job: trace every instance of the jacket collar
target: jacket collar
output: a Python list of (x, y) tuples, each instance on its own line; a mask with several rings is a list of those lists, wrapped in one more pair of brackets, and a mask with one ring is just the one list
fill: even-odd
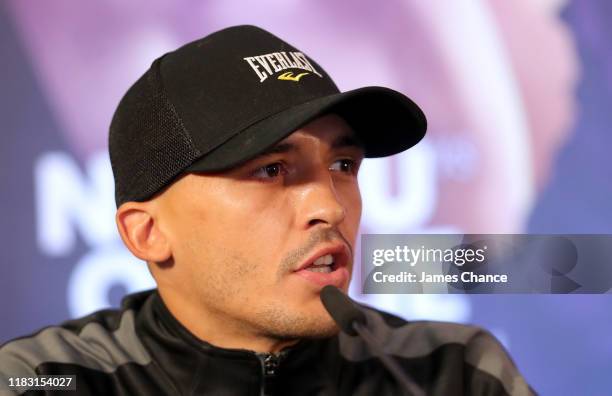
[[(133, 296), (141, 300), (142, 305), (137, 314), (136, 328), (145, 346), (151, 355), (153, 364), (158, 366), (159, 372), (175, 385), (180, 394), (202, 393), (203, 394), (214, 393), (227, 389), (236, 394), (251, 393), (255, 390), (269, 389), (285, 379), (310, 376), (310, 386), (318, 386), (312, 376), (323, 367), (323, 361), (331, 358), (329, 348), (335, 349), (337, 355), (337, 337), (320, 340), (303, 339), (294, 345), (284, 349), (278, 355), (260, 354), (244, 349), (231, 349), (218, 347), (197, 338), (176, 319), (167, 308), (157, 290)], [(266, 369), (266, 361), (271, 362), (275, 367), (271, 375)]]

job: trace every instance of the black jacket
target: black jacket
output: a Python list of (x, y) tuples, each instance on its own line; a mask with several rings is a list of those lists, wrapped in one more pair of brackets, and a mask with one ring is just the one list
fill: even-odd
[[(0, 348), (0, 396), (10, 377), (29, 377), (48, 374), (75, 374), (78, 395), (317, 395), (397, 395), (401, 393), (394, 380), (359, 338), (342, 334), (327, 339), (304, 340), (276, 355), (255, 353), (251, 351), (219, 348), (195, 338), (169, 313), (156, 290), (126, 296), (120, 310), (105, 310), (56, 326), (48, 327), (33, 335), (8, 342)], [(411, 322), (364, 306), (370, 328), (385, 345), (385, 349), (429, 395), (528, 395), (533, 393), (497, 340), (480, 328), (455, 324), (423, 321)], [(30, 391), (25, 394), (56, 394), (51, 390)], [(59, 395), (68, 395), (72, 392), (58, 391)]]

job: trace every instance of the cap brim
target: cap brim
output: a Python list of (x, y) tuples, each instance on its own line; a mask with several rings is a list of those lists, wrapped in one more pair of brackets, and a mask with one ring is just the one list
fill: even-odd
[(417, 144), (425, 135), (427, 123), (425, 116), (418, 106), (406, 96), (396, 91), (382, 87), (365, 87), (354, 90), (322, 97), (290, 108), (261, 120), (243, 130), (193, 163), (185, 171), (202, 172), (209, 172), (227, 170), (255, 157), (309, 122), (323, 115), (331, 113), (337, 114), (347, 121), (364, 145), (365, 156), (369, 158), (389, 156), (403, 151)]

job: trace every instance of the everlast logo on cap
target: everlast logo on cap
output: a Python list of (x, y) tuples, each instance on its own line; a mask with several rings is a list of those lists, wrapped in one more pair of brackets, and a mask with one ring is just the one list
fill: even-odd
[(311, 73), (313, 73), (322, 78), (322, 76), (312, 65), (307, 58), (302, 52), (284, 52), (277, 52), (256, 56), (244, 58), (260, 79), (260, 83), (275, 73), (288, 69), (300, 69), (308, 72), (296, 74), (295, 76), (293, 72), (285, 72), (278, 76), (277, 79), (297, 82), (303, 77)]

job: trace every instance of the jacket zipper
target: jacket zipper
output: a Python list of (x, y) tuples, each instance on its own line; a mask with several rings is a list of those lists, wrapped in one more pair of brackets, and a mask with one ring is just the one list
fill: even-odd
[(281, 355), (266, 353), (258, 353), (257, 356), (260, 361), (262, 369), (262, 378), (260, 390), (260, 396), (266, 396), (270, 395), (266, 393), (266, 384), (270, 384), (274, 379), (276, 375), (278, 367), (280, 363)]

